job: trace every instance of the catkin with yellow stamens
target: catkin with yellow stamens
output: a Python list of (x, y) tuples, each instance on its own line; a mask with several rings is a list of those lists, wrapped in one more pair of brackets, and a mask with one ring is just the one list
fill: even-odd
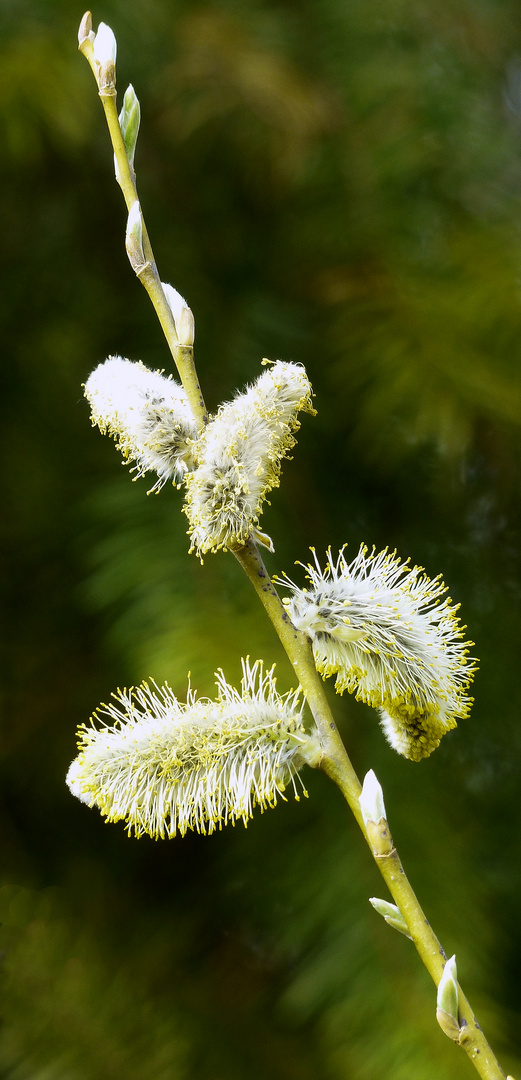
[(243, 662), (243, 678), (240, 692), (229, 685), (220, 671), (217, 675), (218, 700), (199, 699), (189, 690), (186, 704), (180, 703), (166, 684), (161, 688), (147, 683), (129, 691), (118, 691), (111, 704), (100, 707), (93, 720), (108, 719), (109, 727), (82, 726), (79, 730), (79, 754), (70, 767), (66, 780), (72, 793), (92, 807), (96, 805), (108, 822), (125, 821), (129, 833), (163, 838), (184, 835), (189, 828), (206, 834), (241, 819), (246, 825), (256, 805), (263, 809), (274, 806), (290, 783), (298, 799), (295, 776), (305, 762), (316, 767), (321, 753), (316, 732), (305, 732), (298, 690), (281, 696), (277, 691), (273, 667), (265, 672), (260, 661), (251, 666), (247, 660)]
[(222, 405), (203, 433), (197, 451), (200, 466), (186, 478), (187, 495), (185, 506), (191, 539), (191, 549), (201, 555), (210, 551), (242, 545), (256, 529), (264, 501), (271, 490), (278, 485), (282, 459), (295, 444), (294, 434), (300, 426), (297, 416), (300, 411), (314, 412), (311, 402), (312, 390), (304, 368), (298, 364), (276, 361), (252, 385), (230, 402)]
[(465, 693), (476, 669), (467, 652), (472, 642), (462, 641), (464, 630), (457, 616), (457, 608), (449, 598), (441, 599), (447, 591), (440, 577), (430, 580), (420, 567), (411, 567), (387, 550), (377, 554), (362, 545), (355, 559), (348, 565), (342, 549), (336, 560), (328, 553), (325, 571), (314, 554), (314, 564), (306, 567), (310, 588), (301, 589), (286, 577), (280, 581), (292, 590), (293, 596), (283, 600), (292, 622), (310, 636), (317, 670), (325, 677), (336, 674), (336, 692), (350, 691), (359, 700), (379, 709), (382, 727), (389, 742), (397, 752), (415, 761), (427, 756), (438, 746), (443, 734), (456, 726), (457, 719), (467, 717), (472, 701)]

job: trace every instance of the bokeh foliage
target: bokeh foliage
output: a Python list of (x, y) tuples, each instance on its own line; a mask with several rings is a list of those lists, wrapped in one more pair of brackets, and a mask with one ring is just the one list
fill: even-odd
[[(358, 772), (374, 767), (384, 786), (393, 830), (416, 890), (450, 954), (456, 949), (461, 979), (506, 1067), (520, 1072), (519, 802), (521, 737), (517, 675), (520, 630), (521, 212), (521, 18), (513, 0), (217, 0), (206, 2), (106, 0), (93, 19), (110, 23), (119, 39), (119, 90), (132, 80), (142, 105), (143, 125), (136, 157), (141, 198), (162, 276), (185, 294), (196, 315), (199, 374), (211, 408), (259, 373), (262, 356), (303, 361), (316, 391), (317, 419), (305, 418), (297, 447), (262, 522), (277, 546), (269, 568), (292, 573), (310, 546), (387, 545), (446, 579), (462, 608), (481, 663), (473, 715), (419, 765), (401, 760), (385, 746), (373, 713), (345, 699), (333, 702)], [(70, 798), (62, 779), (75, 750), (74, 729), (114, 687), (152, 675), (184, 693), (188, 670), (198, 690), (210, 693), (217, 665), (236, 680), (241, 654), (278, 662), (281, 689), (292, 682), (289, 667), (231, 555), (189, 559), (180, 495), (171, 489), (147, 500), (145, 480), (132, 485), (112, 446), (90, 428), (80, 385), (94, 365), (112, 352), (164, 368), (170, 362), (147, 298), (128, 267), (122, 241), (125, 216), (92, 75), (74, 47), (81, 12), (64, 0), (8, 0), (0, 10), (0, 104), (2, 163), (3, 544), (6, 556), (1, 815), (2, 1017), (0, 1068), (8, 1080), (262, 1080), (449, 1080), (475, 1075), (434, 1024), (434, 990), (407, 942), (387, 928), (366, 902), (384, 890), (337, 791), (321, 775), (306, 775), (310, 799), (255, 818), (248, 829), (169, 842), (134, 841)]]

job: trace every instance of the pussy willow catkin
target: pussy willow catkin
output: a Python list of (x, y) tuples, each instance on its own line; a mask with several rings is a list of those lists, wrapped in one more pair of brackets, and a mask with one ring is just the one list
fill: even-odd
[(411, 567), (387, 550), (377, 554), (362, 545), (355, 559), (348, 565), (342, 550), (335, 560), (329, 551), (324, 571), (314, 554), (314, 564), (306, 567), (310, 588), (302, 589), (285, 577), (282, 581), (294, 594), (284, 602), (294, 626), (307, 633), (311, 640), (317, 669), (325, 677), (336, 674), (336, 692), (350, 691), (359, 700), (379, 709), (382, 727), (389, 743), (401, 754), (415, 761), (427, 756), (438, 746), (444, 733), (456, 726), (457, 719), (467, 717), (472, 701), (466, 692), (475, 670), (474, 662), (467, 657), (471, 642), (463, 641), (464, 633), (456, 613), (458, 609), (449, 598), (441, 599), (447, 591), (440, 577), (430, 580), (420, 567)]
[[(96, 805), (108, 822), (125, 821), (129, 833), (169, 838), (192, 829), (206, 834), (240, 819), (246, 824), (256, 805), (263, 809), (274, 806), (289, 784), (297, 797), (296, 774), (305, 762), (315, 767), (321, 755), (316, 731), (305, 732), (298, 690), (281, 695), (277, 692), (273, 667), (265, 672), (260, 660), (251, 667), (248, 661), (243, 661), (243, 678), (240, 692), (227, 683), (221, 671), (217, 675), (218, 699), (200, 699), (190, 690), (185, 704), (179, 702), (168, 685), (158, 688), (154, 683), (115, 693), (113, 703), (100, 706), (90, 725), (79, 728), (79, 753), (66, 776), (71, 792), (90, 806)], [(100, 721), (108, 722), (107, 726), (93, 726)]]
[(256, 527), (267, 495), (279, 482), (282, 460), (295, 444), (294, 434), (300, 425), (297, 416), (300, 411), (314, 412), (311, 402), (312, 389), (302, 365), (277, 361), (269, 366), (256, 382), (230, 402), (222, 405), (205, 430), (197, 449), (199, 464), (197, 469), (186, 477), (187, 493), (185, 511), (188, 517), (192, 548), (199, 554), (244, 544)]
[(141, 363), (118, 357), (110, 357), (92, 372), (83, 388), (90, 405), (92, 423), (98, 426), (101, 432), (112, 436), (127, 462), (132, 464), (137, 478), (151, 472), (156, 474), (157, 479), (151, 490), (158, 491), (169, 479), (178, 484), (194, 464), (192, 452), (197, 433), (185, 391), (172, 378), (147, 368)]

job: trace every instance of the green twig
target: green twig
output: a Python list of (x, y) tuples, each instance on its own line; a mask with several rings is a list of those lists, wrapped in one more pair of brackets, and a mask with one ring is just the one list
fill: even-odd
[[(142, 242), (145, 261), (142, 267), (136, 269), (136, 275), (146, 290), (155, 309), (199, 430), (207, 423), (207, 414), (196, 371), (193, 354), (193, 348), (179, 343), (173, 316), (164, 294), (145, 223), (143, 221)], [(101, 81), (98, 66), (95, 61), (93, 42), (86, 36), (79, 40), (79, 48), (88, 61), (95, 77), (113, 148), (116, 166), (116, 175), (129, 212), (138, 200), (138, 196), (134, 170), (128, 159), (117, 111), (116, 99), (115, 67), (112, 76)], [(81, 23), (88, 28), (90, 16), (88, 11)]]

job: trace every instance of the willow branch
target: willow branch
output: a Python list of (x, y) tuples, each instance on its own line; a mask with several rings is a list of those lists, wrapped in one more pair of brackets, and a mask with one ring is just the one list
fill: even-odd
[[(446, 954), (433, 931), (409, 882), (393, 843), (386, 819), (366, 825), (360, 806), (361, 785), (340, 736), (321, 680), (316, 670), (309, 638), (293, 626), (282, 604), (254, 542), (251, 538), (244, 546), (234, 549), (233, 553), (251, 582), (285, 650), (314, 718), (320, 737), (322, 754), (319, 766), (339, 787), (356, 819), (375, 862), (397, 906), (419, 955), (437, 987), (445, 968)], [(160, 322), (199, 428), (206, 422), (207, 415), (196, 372), (192, 348), (179, 343), (173, 316), (164, 294), (146, 228), (143, 221), (142, 239), (143, 261), (133, 269), (148, 293)], [(134, 207), (138, 198), (133, 167), (127, 156), (116, 107), (115, 67), (109, 63), (101, 71), (94, 58), (90, 17), (87, 12), (80, 29), (80, 49), (88, 60), (96, 79), (114, 151), (117, 176), (129, 211)], [(483, 1080), (504, 1080), (505, 1075), (490, 1047), (463, 992), (459, 988), (455, 1039), (466, 1053)]]

